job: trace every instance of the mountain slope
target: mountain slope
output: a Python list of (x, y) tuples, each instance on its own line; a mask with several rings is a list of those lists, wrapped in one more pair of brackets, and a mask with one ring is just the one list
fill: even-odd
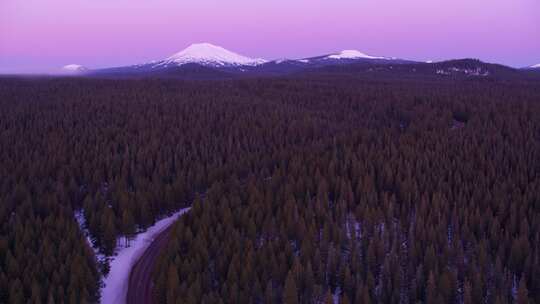
[[(401, 59), (393, 57), (375, 56), (367, 54), (357, 50), (344, 50), (339, 52), (325, 55), (300, 59), (295, 61), (295, 66), (302, 66), (312, 68), (316, 68), (328, 66), (335, 66), (361, 63), (370, 64), (393, 64), (418, 63), (414, 61)], [(290, 64), (290, 62), (286, 61), (283, 63)]]
[(451, 79), (456, 78), (466, 79), (471, 78), (528, 78), (528, 73), (502, 65), (487, 63), (474, 59), (458, 59), (439, 62), (428, 63), (426, 62), (412, 62), (388, 61), (384, 62), (378, 61), (361, 61), (338, 65), (329, 65), (305, 71), (309, 75), (327, 75), (334, 76), (338, 74), (357, 76), (363, 76), (371, 78), (403, 79), (431, 78), (436, 79), (447, 78)]
[(266, 62), (267, 60), (251, 58), (232, 52), (221, 47), (208, 43), (199, 43), (197, 44), (193, 44), (187, 48), (161, 61), (154, 65), (155, 68), (164, 66), (177, 65), (181, 65), (189, 63), (195, 63), (206, 66), (222, 67), (225, 66), (255, 66)]
[(285, 59), (269, 61), (262, 59), (250, 58), (209, 43), (196, 43), (164, 59), (136, 65), (95, 70), (87, 70), (83, 67), (78, 65), (65, 66), (71, 70), (71, 74), (100, 77), (143, 78), (147, 77), (190, 79), (222, 79), (277, 76), (304, 73), (310, 74), (317, 73), (329, 74), (341, 73), (379, 75), (388, 77), (449, 77), (485, 77), (489, 76), (502, 77), (512, 77), (522, 75), (536, 75), (540, 65), (535, 65), (526, 69), (518, 70), (502, 65), (485, 63), (479, 60), (471, 59), (462, 59), (439, 62), (421, 62), (397, 58), (370, 55), (357, 50), (344, 50), (339, 52), (301, 59)]
[(225, 79), (234, 78), (233, 74), (225, 70), (202, 65), (194, 63), (188, 63), (180, 65), (174, 65), (163, 67), (154, 68), (152, 64), (148, 64), (135, 66), (114, 68), (91, 71), (90, 76), (110, 78), (167, 78), (200, 80), (221, 79)]
[(267, 62), (266, 60), (257, 58), (250, 58), (209, 43), (199, 43), (191, 45), (185, 49), (165, 59), (135, 65), (94, 70), (90, 73), (94, 76), (117, 77), (162, 77), (206, 79), (219, 79), (232, 77), (231, 72), (242, 72), (248, 69), (252, 69)]
[[(372, 56), (356, 50), (346, 50), (326, 55), (294, 60), (288, 59), (269, 61), (257, 58), (250, 58), (209, 43), (198, 43), (191, 45), (185, 49), (165, 59), (137, 65), (97, 70), (93, 71), (93, 75), (124, 76), (156, 76), (188, 78), (193, 77), (198, 72), (203, 72), (205, 78), (241, 77), (250, 75), (265, 76), (280, 75), (327, 66), (364, 62), (385, 64), (386, 63), (411, 63), (411, 61), (379, 56)], [(182, 68), (187, 65), (191, 67), (186, 69)], [(195, 65), (202, 67), (197, 69)]]

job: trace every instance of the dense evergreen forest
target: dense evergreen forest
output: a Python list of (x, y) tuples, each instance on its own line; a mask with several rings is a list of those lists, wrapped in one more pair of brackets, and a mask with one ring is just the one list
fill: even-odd
[(0, 303), (98, 303), (100, 279), (108, 268), (99, 265), (73, 215), (82, 210), (95, 246), (110, 255), (120, 237), (130, 238), (163, 216), (188, 205), (193, 209), (175, 223), (167, 246), (153, 271), (155, 303), (333, 303), (335, 298), (341, 303), (540, 303), (540, 82), (527, 80), (461, 79), (360, 79), (343, 75), (332, 77), (315, 76), (215, 81), (61, 79), (0, 79)]

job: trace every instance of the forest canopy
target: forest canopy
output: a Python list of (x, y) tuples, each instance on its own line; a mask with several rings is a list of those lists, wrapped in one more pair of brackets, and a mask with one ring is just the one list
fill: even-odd
[(345, 76), (331, 78), (315, 76), (217, 81), (67, 79), (0, 79), (0, 303), (98, 303), (100, 280), (108, 269), (100, 265), (73, 215), (82, 210), (93, 241), (105, 254), (112, 254), (120, 237), (130, 238), (165, 215), (189, 205), (193, 209), (174, 224), (167, 246), (160, 256), (153, 275), (155, 303), (332, 303), (334, 297), (345, 303), (540, 303), (540, 86), (538, 82), (477, 79), (362, 79)]

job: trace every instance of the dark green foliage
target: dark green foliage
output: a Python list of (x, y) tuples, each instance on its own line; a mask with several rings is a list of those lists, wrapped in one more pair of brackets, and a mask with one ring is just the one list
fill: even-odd
[[(537, 272), (540, 209), (538, 203), (540, 197), (538, 169), (540, 157), (539, 134), (540, 129), (538, 91), (528, 87), (497, 83), (464, 82), (457, 88), (449, 83), (431, 83), (429, 88), (417, 83), (391, 84), (384, 91), (381, 84), (359, 85), (355, 89), (338, 85), (339, 98), (333, 98), (333, 89), (324, 88), (314, 97), (305, 88), (306, 84), (289, 85), (294, 88), (274, 103), (276, 110), (286, 107), (280, 118), (269, 121), (261, 116), (259, 124), (266, 125), (265, 130), (288, 130), (286, 135), (267, 140), (281, 140), (283, 149), (266, 152), (276, 158), (274, 166), (268, 168), (262, 163), (252, 165), (251, 175), (226, 179), (211, 186), (199, 207), (179, 221), (172, 236), (181, 247), (170, 247), (162, 257), (155, 273), (160, 273), (174, 261), (198, 261), (197, 270), (180, 266), (181, 277), (193, 277), (193, 271), (213, 278), (212, 284), (201, 285), (203, 295), (219, 291), (221, 298), (230, 298), (231, 292), (248, 295), (249, 302), (256, 303), (260, 293), (252, 282), (272, 282), (265, 287), (264, 301), (269, 303), (294, 301), (296, 297), (300, 303), (324, 302), (335, 296), (344, 302), (373, 303), (397, 303), (404, 300), (428, 303), (512, 301), (513, 276), (530, 284), (537, 281), (530, 274)], [(406, 123), (400, 120), (405, 111), (408, 117)], [(462, 124), (455, 128), (456, 114)], [(301, 118), (302, 123), (294, 123), (294, 116)], [(262, 89), (264, 93), (271, 96), (270, 89)], [(296, 133), (304, 134), (293, 141)]]
[(216, 82), (187, 82), (155, 80), (0, 80), (0, 295), (0, 303), (96, 302), (99, 276), (93, 255), (73, 217), (74, 210), (82, 209), (95, 242), (104, 252), (112, 253), (119, 236), (132, 237), (136, 230), (150, 226), (157, 218), (194, 202), (192, 210), (175, 224), (168, 246), (159, 259), (154, 274), (157, 303), (330, 303), (336, 296), (343, 303), (456, 303), (512, 303), (540, 302), (540, 92), (536, 83), (471, 80), (423, 81), (360, 81), (345, 76), (340, 79), (259, 79)]
[(288, 304), (298, 304), (298, 295), (297, 291), (296, 280), (294, 272), (291, 270), (287, 276), (286, 280), (285, 280), (283, 296), (283, 303)]

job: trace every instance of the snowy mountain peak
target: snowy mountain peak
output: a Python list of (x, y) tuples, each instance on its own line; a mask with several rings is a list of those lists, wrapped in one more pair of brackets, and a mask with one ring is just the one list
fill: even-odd
[(230, 51), (218, 46), (208, 43), (198, 43), (191, 45), (185, 49), (171, 56), (158, 64), (159, 65), (168, 65), (172, 64), (181, 65), (190, 63), (194, 63), (211, 66), (238, 66), (247, 65), (254, 66), (267, 62), (263, 59), (256, 59), (247, 57)]
[(343, 50), (341, 52), (327, 56), (327, 58), (332, 59), (387, 59), (384, 57), (380, 57), (368, 55), (359, 51), (355, 50)]
[(81, 65), (75, 64), (70, 64), (62, 67), (62, 70), (65, 72), (74, 73), (78, 73), (83, 72), (88, 70), (87, 68)]
[(537, 65), (533, 65), (529, 68), (540, 68), (540, 64), (535, 64)]

